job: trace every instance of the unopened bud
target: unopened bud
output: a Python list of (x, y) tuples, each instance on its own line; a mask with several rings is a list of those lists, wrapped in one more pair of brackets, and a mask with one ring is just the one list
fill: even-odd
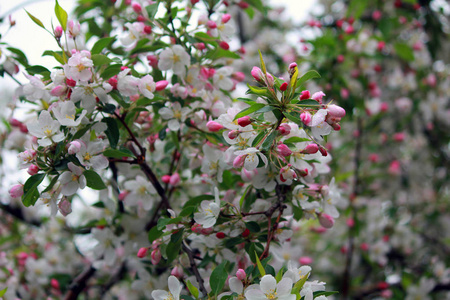
[(291, 130), (291, 126), (285, 123), (281, 124), (278, 128), (278, 132), (279, 131), (281, 135), (286, 136), (284, 135), (289, 135)]
[(291, 156), (292, 152), (287, 145), (283, 144), (281, 144), (277, 146), (277, 149), (280, 154), (281, 155), (285, 157)]
[(155, 83), (155, 89), (156, 91), (160, 91), (165, 89), (169, 83), (169, 82), (165, 80), (162, 80)]
[(163, 175), (161, 179), (163, 183), (164, 183), (168, 184), (170, 181), (171, 176), (169, 175)]
[(133, 10), (137, 13), (140, 13), (142, 10), (142, 8), (140, 4), (136, 2), (133, 2), (131, 5)]
[(30, 165), (27, 171), (30, 176), (37, 174), (39, 170), (39, 167), (36, 165), (31, 165), (31, 167)]
[(147, 60), (149, 61), (149, 65), (154, 68), (156, 69), (158, 65), (158, 57), (155, 55), (147, 55)]
[(244, 165), (245, 161), (245, 160), (247, 156), (245, 153), (244, 155), (240, 155), (235, 158), (233, 162), (233, 167), (236, 168), (240, 168)]
[(23, 185), (21, 184), (17, 184), (13, 186), (12, 186), (9, 191), (9, 196), (10, 194), (11, 198), (18, 198), (22, 196), (24, 194), (23, 189)]
[(306, 90), (302, 91), (299, 99), (302, 100), (310, 99), (311, 95), (309, 91), (310, 90)]
[(216, 29), (217, 27), (217, 26), (216, 22), (212, 21), (213, 20), (208, 20), (207, 22), (207, 26), (211, 29)]
[(54, 35), (56, 39), (62, 38), (61, 37), (63, 33), (63, 28), (60, 26), (56, 26), (54, 30)]
[(238, 130), (233, 130), (228, 133), (228, 138), (230, 138), (231, 140), (235, 139), (238, 135), (239, 137), (240, 131)]
[(181, 180), (180, 175), (178, 173), (174, 173), (174, 174), (170, 176), (170, 180), (169, 181), (170, 185), (174, 186), (178, 185)]
[(161, 252), (159, 248), (158, 248), (154, 250), (153, 250), (151, 254), (151, 262), (153, 265), (157, 265), (160, 262), (161, 258)]
[(231, 15), (229, 14), (225, 14), (223, 15), (222, 16), (222, 23), (226, 23), (231, 19)]
[(206, 49), (206, 47), (204, 43), (200, 42), (201, 43), (196, 43), (195, 46), (198, 50), (202, 51), (202, 50)]
[(288, 86), (288, 84), (289, 83), (285, 82), (280, 86), (280, 91), (286, 91)]
[(302, 122), (306, 125), (309, 125), (310, 124), (312, 119), (312, 115), (308, 112), (304, 112), (300, 114), (300, 118)]
[(171, 274), (172, 275), (180, 279), (181, 278), (182, 278), (184, 274), (183, 269), (183, 268), (179, 266), (176, 266), (172, 269)]
[(327, 108), (328, 114), (329, 114), (334, 117), (336, 117), (340, 118), (344, 117), (346, 113), (344, 109), (342, 107), (332, 104), (330, 106), (329, 104)]
[(251, 124), (252, 122), (250, 117), (248, 116), (243, 116), (245, 117), (238, 118), (237, 121), (238, 125), (242, 127), (244, 127)]
[(70, 143), (68, 149), (68, 153), (72, 155), (78, 153), (81, 149), (82, 145), (80, 144), (82, 143), (76, 140), (71, 142)]
[(138, 250), (137, 255), (138, 258), (143, 258), (147, 255), (148, 249), (147, 247), (142, 247)]
[(58, 280), (54, 278), (52, 278), (51, 281), (51, 287), (56, 290), (59, 290), (60, 288), (60, 286)]
[(242, 281), (245, 280), (247, 275), (246, 274), (245, 270), (241, 269), (238, 269), (237, 273), (236, 271), (236, 277), (240, 280)]
[(322, 103), (322, 99), (325, 95), (326, 94), (321, 91), (318, 92), (314, 93), (311, 97), (311, 99), (313, 99), (319, 102), (320, 103)]
[(301, 152), (304, 154), (313, 154), (318, 152), (319, 150), (319, 148), (317, 144), (313, 143), (312, 143), (308, 145), (307, 145), (303, 151)]
[(224, 236), (226, 236), (224, 232), (218, 232), (217, 231), (216, 236), (218, 239), (222, 239), (226, 237)]
[(210, 132), (216, 132), (224, 128), (223, 125), (215, 121), (211, 121), (207, 122), (206, 126)]
[(312, 258), (307, 256), (304, 256), (299, 258), (299, 263), (302, 265), (308, 265), (312, 263), (313, 261), (313, 259)]
[(251, 74), (253, 78), (257, 81), (261, 83), (262, 81), (263, 83), (263, 75), (262, 70), (258, 67), (254, 66), (251, 71)]
[(63, 216), (67, 216), (68, 215), (72, 212), (71, 203), (70, 201), (69, 201), (65, 198), (58, 203), (58, 208), (60, 212)]
[(230, 47), (228, 43), (224, 41), (221, 41), (219, 44), (220, 47), (225, 50), (229, 50)]
[(319, 147), (319, 150), (322, 155), (323, 156), (327, 156), (328, 154), (326, 149), (322, 147)]

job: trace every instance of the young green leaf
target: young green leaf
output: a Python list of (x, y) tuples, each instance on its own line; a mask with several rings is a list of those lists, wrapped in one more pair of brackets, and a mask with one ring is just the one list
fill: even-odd
[(192, 296), (194, 296), (194, 298), (198, 299), (199, 295), (199, 290), (193, 285), (192, 284), (188, 279), (186, 282), (186, 284), (188, 289)]
[(44, 179), (45, 177), (45, 173), (39, 173), (30, 177), (25, 183), (23, 189), (24, 193), (22, 196), (22, 201), (25, 206), (28, 207), (35, 204), (40, 195), (38, 190), (37, 188)]
[(216, 297), (218, 294), (222, 289), (225, 284), (228, 275), (225, 269), (225, 267), (227, 263), (227, 261), (223, 261), (222, 263), (215, 268), (211, 274), (210, 279), (210, 285), (212, 292)]
[(259, 259), (258, 255), (255, 250), (255, 257), (257, 266), (259, 271), (261, 275), (261, 276), (265, 276), (266, 274), (264, 267), (262, 265), (260, 260)]
[(33, 21), (34, 22), (39, 26), (44, 29), (46, 29), (42, 22), (37, 18), (30, 13), (26, 10), (25, 10), (28, 15)]
[(266, 104), (260, 103), (256, 103), (241, 111), (235, 116), (234, 120), (235, 120), (248, 115), (261, 109), (266, 106)]
[(64, 31), (66, 31), (68, 16), (67, 12), (59, 5), (58, 0), (55, 0), (55, 13), (58, 20), (60, 24)]
[(95, 171), (91, 170), (87, 170), (83, 172), (83, 173), (86, 179), (86, 185), (91, 188), (95, 190), (101, 190), (106, 188), (106, 186), (103, 181), (101, 177)]
[(299, 90), (308, 80), (316, 78), (321, 78), (320, 74), (316, 71), (315, 70), (311, 70), (307, 72), (297, 80), (296, 86), (296, 90), (299, 91)]
[(105, 38), (99, 39), (94, 45), (91, 51), (91, 54), (98, 54), (102, 52), (102, 50), (109, 46), (115, 39), (115, 37), (107, 37)]
[(263, 74), (266, 74), (267, 72), (265, 64), (261, 53), (259, 49), (258, 51), (260, 59), (261, 71), (262, 69)]

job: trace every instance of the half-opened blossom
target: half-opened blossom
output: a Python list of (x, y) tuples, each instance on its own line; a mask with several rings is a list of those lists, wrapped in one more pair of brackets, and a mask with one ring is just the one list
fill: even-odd
[(184, 48), (180, 45), (175, 45), (171, 48), (167, 48), (162, 51), (159, 56), (158, 68), (164, 71), (169, 70), (173, 70), (174, 74), (181, 76), (185, 75), (185, 68), (190, 65), (190, 57)]
[(83, 173), (84, 170), (80, 167), (77, 166), (70, 161), (68, 164), (69, 171), (65, 171), (60, 177), (59, 179), (62, 186), (61, 194), (68, 196), (75, 194), (78, 189), (84, 189), (86, 186), (86, 179)]
[(164, 290), (156, 290), (152, 291), (152, 296), (154, 300), (178, 300), (180, 299), (180, 295), (182, 288), (181, 284), (175, 276), (169, 276), (168, 280), (168, 284), (169, 292), (168, 292)]
[(38, 138), (38, 144), (45, 147), (50, 145), (54, 142), (61, 142), (64, 138), (64, 134), (60, 130), (61, 125), (59, 121), (53, 119), (48, 111), (42, 111), (37, 121), (33, 122), (27, 125), (28, 130), (30, 134)]
[(291, 293), (293, 283), (290, 278), (283, 278), (278, 284), (276, 280), (272, 275), (266, 275), (261, 278), (260, 283), (254, 289), (249, 289), (245, 292), (245, 296), (247, 300), (259, 300), (268, 299), (272, 300), (276, 299), (283, 300), (295, 300), (297, 296)]
[(251, 171), (257, 168), (260, 158), (263, 162), (266, 167), (268, 163), (268, 160), (266, 156), (257, 149), (255, 147), (251, 147), (244, 150), (235, 151), (234, 154), (243, 157), (244, 161), (243, 165), (246, 170)]
[(81, 114), (79, 115), (77, 119), (76, 118), (76, 109), (75, 104), (71, 101), (61, 101), (57, 103), (57, 105), (53, 107), (52, 111), (55, 117), (60, 123), (61, 125), (71, 127), (75, 127), (79, 125), (83, 117), (86, 115), (87, 111), (83, 110)]

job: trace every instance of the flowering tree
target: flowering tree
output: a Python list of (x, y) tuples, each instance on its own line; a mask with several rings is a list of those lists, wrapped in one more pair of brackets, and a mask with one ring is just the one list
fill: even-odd
[[(105, 295), (110, 298), (156, 299), (239, 298), (326, 299), (325, 282), (308, 281), (312, 269), (305, 261), (284, 263), (273, 248), (289, 242), (294, 224), (303, 219), (317, 218), (325, 229), (331, 227), (339, 214), (334, 204), (341, 198), (333, 178), (329, 184), (321, 175), (329, 172), (328, 164), (331, 158), (323, 144), (324, 137), (339, 129), (345, 110), (333, 103), (320, 91), (312, 94), (304, 90), (305, 82), (321, 76), (315, 71), (300, 72), (294, 61), (275, 77), (267, 68), (259, 52), (259, 67), (253, 67), (246, 95), (234, 90), (247, 77), (232, 66), (246, 57), (244, 49), (234, 52), (229, 43), (236, 29), (228, 10), (238, 7), (244, 8), (249, 16), (267, 10), (260, 1), (233, 3), (218, 1), (160, 1), (145, 3), (82, 1), (76, 10), (77, 20), (69, 20), (67, 12), (55, 1), (55, 14), (59, 25), (51, 29), (29, 12), (29, 17), (40, 27), (53, 35), (60, 51), (45, 51), (59, 63), (52, 71), (44, 66), (30, 65), (22, 51), (12, 47), (5, 47), (4, 73), (14, 78), (18, 64), (24, 67), (29, 81), (19, 87), (1, 142), (8, 148), (17, 149), (21, 169), (26, 169), (29, 177), (9, 188), (10, 202), (1, 206), (8, 215), (4, 224), (6, 246), (2, 254), (2, 296), (8, 299), (78, 298), (81, 294), (90, 299)], [(30, 217), (28, 208), (41, 204), (48, 206)]]

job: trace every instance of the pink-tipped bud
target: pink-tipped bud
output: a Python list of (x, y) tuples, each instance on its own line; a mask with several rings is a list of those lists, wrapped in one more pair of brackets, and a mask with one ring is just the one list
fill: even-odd
[(211, 121), (207, 122), (206, 126), (210, 132), (216, 132), (224, 128), (223, 125), (215, 121)]
[(309, 91), (310, 90), (306, 90), (302, 91), (299, 99), (302, 100), (310, 99), (311, 95)]
[(20, 127), (22, 124), (22, 122), (14, 118), (11, 118), (9, 122), (11, 126), (16, 127)]
[(244, 127), (250, 125), (252, 122), (250, 117), (248, 116), (243, 116), (245, 117), (238, 118), (237, 121), (238, 125), (242, 127)]
[(228, 43), (224, 41), (221, 41), (219, 44), (220, 47), (225, 50), (229, 50), (230, 47)]
[(259, 82), (262, 82), (263, 80), (263, 75), (262, 70), (258, 67), (254, 66), (251, 71), (251, 74), (254, 79)]
[(59, 290), (60, 288), (60, 286), (58, 280), (54, 278), (52, 278), (51, 281), (51, 287), (56, 290)]
[(245, 80), (245, 74), (242, 72), (236, 72), (232, 74), (232, 78), (239, 82), (241, 82)]
[(27, 171), (28, 174), (32, 176), (33, 175), (37, 174), (39, 170), (39, 167), (36, 165), (33, 165), (29, 166), (29, 167)]
[(280, 86), (280, 91), (286, 91), (288, 86), (288, 84), (289, 83), (285, 82)]
[(169, 83), (169, 82), (165, 80), (162, 80), (155, 83), (155, 89), (156, 91), (160, 91), (165, 89)]
[(67, 25), (68, 26), (68, 30), (71, 37), (74, 38), (80, 34), (80, 23), (77, 21), (70, 20)]
[(345, 59), (344, 55), (338, 55), (337, 60), (338, 63), (342, 63)]
[(285, 123), (281, 124), (278, 128), (278, 132), (279, 131), (281, 135), (286, 136), (284, 135), (289, 135), (291, 130), (291, 126)]
[(70, 87), (75, 87), (76, 85), (76, 81), (70, 78), (66, 78), (66, 85)]
[(267, 80), (267, 84), (269, 87), (273, 87), (274, 83), (274, 79), (272, 75), (270, 73), (266, 73)]
[(178, 173), (174, 173), (174, 174), (170, 176), (170, 180), (169, 181), (170, 185), (174, 186), (178, 185), (181, 180), (180, 175)]
[(168, 184), (170, 181), (171, 176), (169, 175), (163, 175), (161, 179), (163, 183), (164, 183)]
[(370, 248), (368, 243), (363, 243), (360, 245), (360, 249), (363, 251), (368, 251), (369, 249)]
[(207, 23), (207, 27), (209, 27), (211, 29), (216, 29), (217, 27), (217, 26), (216, 22), (212, 21), (213, 20), (208, 20)]
[(382, 15), (381, 11), (377, 10), (375, 10), (372, 14), (372, 16), (373, 20), (377, 21), (381, 19)]
[(238, 135), (239, 137), (240, 131), (238, 130), (233, 130), (228, 133), (228, 138), (230, 138), (231, 140), (235, 139)]
[(24, 194), (23, 189), (23, 185), (21, 184), (17, 184), (13, 186), (12, 186), (9, 191), (9, 196), (10, 194), (11, 198), (18, 198), (22, 196)]
[(354, 27), (351, 25), (350, 25), (346, 27), (345, 32), (345, 33), (350, 34), (354, 32)]
[(160, 262), (161, 258), (161, 252), (159, 248), (158, 248), (154, 250), (153, 250), (151, 254), (151, 262), (153, 265), (157, 265)]
[(152, 27), (148, 25), (146, 25), (145, 27), (144, 25), (144, 29), (143, 31), (147, 34), (151, 34), (152, 32)]
[(183, 277), (184, 273), (183, 268), (179, 266), (176, 266), (172, 269), (171, 274), (171, 275), (176, 277), (180, 279)]
[(195, 46), (198, 50), (202, 51), (202, 50), (206, 49), (206, 47), (204, 43), (200, 42), (201, 43), (196, 43)]
[(324, 213), (320, 214), (319, 215), (319, 223), (325, 228), (332, 228), (335, 222), (333, 218), (329, 215)]
[(226, 23), (231, 19), (231, 15), (229, 14), (224, 14), (221, 19), (222, 21), (222, 23)]
[(289, 67), (289, 73), (291, 77), (295, 72), (296, 67), (297, 69), (297, 63), (294, 62), (290, 64)]
[(283, 144), (279, 144), (277, 147), (277, 149), (280, 155), (285, 156), (283, 157), (287, 157), (291, 155), (292, 153), (292, 152), (287, 145)]
[(140, 4), (136, 2), (133, 2), (131, 5), (133, 10), (137, 13), (141, 13), (142, 12), (142, 8)]
[(307, 154), (313, 154), (318, 152), (319, 150), (319, 148), (317, 144), (313, 143), (312, 143), (308, 145), (307, 145), (303, 151), (300, 153)]
[(327, 150), (325, 148), (321, 147), (319, 147), (319, 150), (322, 155), (323, 156), (327, 156), (328, 154)]
[(383, 41), (379, 41), (377, 45), (377, 49), (378, 51), (382, 51), (385, 47), (386, 43)]
[(68, 215), (72, 212), (71, 203), (71, 202), (66, 199), (65, 200), (65, 196), (58, 204), (58, 208), (60, 212), (63, 216), (67, 216)]
[(244, 165), (245, 161), (245, 160), (247, 156), (245, 153), (244, 155), (240, 155), (235, 158), (233, 162), (233, 167), (236, 168), (240, 168)]
[(67, 88), (66, 87), (62, 85), (59, 85), (57, 86), (50, 91), (50, 93), (52, 96), (59, 97), (65, 94)]
[(309, 125), (310, 124), (312, 119), (312, 115), (308, 112), (304, 112), (300, 114), (300, 118), (302, 122), (306, 125)]
[(347, 226), (352, 228), (353, 226), (354, 228), (355, 222), (353, 218), (350, 218), (346, 220), (346, 222)]
[(59, 37), (60, 39), (63, 33), (63, 28), (60, 26), (56, 26), (54, 30), (54, 34), (55, 38), (59, 39)]
[(314, 260), (310, 257), (306, 256), (303, 256), (299, 258), (299, 263), (302, 265), (308, 265), (312, 263), (313, 261)]
[(225, 233), (223, 232), (218, 232), (217, 231), (216, 236), (218, 239), (222, 239), (226, 237)]
[(147, 55), (147, 59), (149, 63), (150, 66), (156, 69), (158, 66), (158, 57), (155, 55)]
[(82, 145), (80, 141), (75, 140), (75, 141), (70, 142), (68, 149), (68, 153), (71, 155), (78, 153), (81, 149)]
[(143, 258), (147, 255), (148, 249), (147, 247), (142, 247), (138, 250), (137, 255), (138, 258)]
[(250, 6), (249, 5), (248, 3), (244, 1), (240, 1), (238, 4), (238, 6), (242, 9), (246, 9)]
[(120, 201), (124, 201), (126, 197), (129, 193), (129, 191), (122, 191), (119, 193), (118, 200)]
[(326, 94), (321, 91), (318, 92), (314, 93), (311, 97), (311, 99), (313, 99), (319, 102), (320, 103), (322, 103), (322, 99), (325, 95)]
[(201, 0), (190, 0), (192, 6), (193, 5), (194, 5), (200, 1)]
[(245, 270), (241, 269), (238, 269), (237, 273), (236, 271), (236, 277), (240, 280), (242, 281), (245, 280), (247, 275), (246, 274)]
[(334, 117), (340, 118), (344, 117), (346, 113), (344, 109), (342, 107), (332, 104), (330, 105), (328, 105), (327, 110), (329, 115), (333, 116)]

